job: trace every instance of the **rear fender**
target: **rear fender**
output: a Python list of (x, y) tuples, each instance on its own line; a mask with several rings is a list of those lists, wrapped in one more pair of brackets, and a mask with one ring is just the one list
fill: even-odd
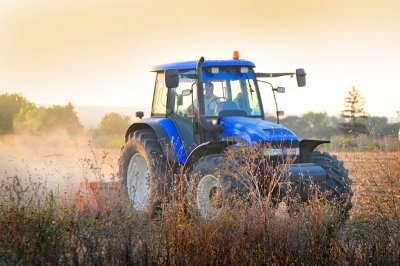
[[(151, 130), (155, 131), (151, 126), (146, 123), (133, 123), (127, 130), (125, 134), (125, 143), (127, 143), (129, 139), (130, 134), (138, 130), (149, 129), (153, 129)], [(157, 137), (158, 135), (156, 131)]]
[[(182, 164), (186, 161), (187, 157), (182, 141), (177, 130), (175, 126), (171, 120), (167, 118), (163, 118), (159, 119), (154, 119), (142, 120), (143, 122), (134, 123), (130, 126), (126, 132), (125, 137), (125, 144), (129, 139), (129, 135), (138, 130), (147, 129), (153, 130), (157, 136), (161, 147), (164, 154), (168, 154), (172, 156), (173, 161)], [(171, 151), (171, 145), (173, 148), (173, 152), (169, 152)]]
[(203, 143), (199, 145), (194, 149), (192, 151), (189, 155), (184, 165), (183, 172), (185, 172), (191, 168), (193, 164), (201, 158), (201, 157), (212, 154), (218, 154), (222, 153), (223, 150), (229, 146), (237, 143), (238, 142), (227, 140), (223, 140), (225, 141), (211, 141)]
[(304, 139), (299, 142), (300, 154), (300, 162), (304, 161), (303, 160), (303, 155), (307, 154), (308, 153), (313, 152), (316, 147), (322, 144), (329, 143), (331, 142), (328, 140), (314, 140)]

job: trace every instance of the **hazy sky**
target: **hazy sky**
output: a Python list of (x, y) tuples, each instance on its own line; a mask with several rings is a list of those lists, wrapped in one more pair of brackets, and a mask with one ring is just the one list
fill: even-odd
[[(286, 86), (287, 93), (279, 96), (280, 107), (288, 114), (299, 114), (309, 111), (325, 111), (332, 115), (338, 115), (343, 106), (344, 98), (354, 84), (366, 99), (366, 110), (373, 115), (395, 116), (400, 106), (400, 55), (400, 0), (394, 0), (312, 0), (295, 1), (249, 0), (245, 1), (223, 0), (217, 1), (203, 0), (89, 1), (30, 1), (0, 0), (0, 93), (19, 92), (38, 104), (65, 104), (69, 101), (76, 105), (150, 106), (155, 76), (148, 71), (152, 65), (176, 61), (195, 60), (203, 56), (207, 59), (230, 59), (233, 50), (238, 50), (242, 58), (254, 61), (259, 72), (293, 71), (298, 67), (304, 67), (307, 73), (307, 87), (298, 88), (294, 79), (284, 78), (270, 80), (276, 85)], [(269, 88), (263, 85), (268, 112), (274, 111)]]

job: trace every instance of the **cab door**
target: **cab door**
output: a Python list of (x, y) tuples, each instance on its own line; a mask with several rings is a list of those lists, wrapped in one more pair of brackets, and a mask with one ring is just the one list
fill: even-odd
[(170, 112), (168, 116), (172, 119), (175, 124), (178, 131), (181, 137), (182, 141), (187, 153), (190, 153), (191, 150), (198, 145), (199, 141), (199, 137), (195, 128), (197, 123), (195, 119), (197, 110), (196, 97), (196, 86), (193, 80), (187, 79), (181, 79), (177, 88), (172, 88), (171, 90), (168, 107), (168, 111)]

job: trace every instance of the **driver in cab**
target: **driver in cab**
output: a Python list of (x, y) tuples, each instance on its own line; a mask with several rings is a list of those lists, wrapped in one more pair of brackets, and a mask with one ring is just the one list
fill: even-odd
[[(204, 103), (205, 115), (208, 116), (216, 116), (217, 114), (218, 108), (220, 101), (220, 97), (216, 96), (214, 93), (214, 86), (212, 82), (208, 81), (206, 81), (204, 85)], [(197, 100), (196, 98), (193, 102), (193, 108), (191, 104), (188, 108), (188, 112), (190, 116), (194, 116), (193, 111), (195, 111), (193, 110), (197, 111)]]
[(213, 116), (217, 115), (217, 110), (219, 105), (220, 99), (215, 95), (214, 94), (214, 86), (212, 82), (208, 81), (205, 82), (204, 91), (205, 91), (204, 96), (204, 101), (205, 115), (208, 116)]

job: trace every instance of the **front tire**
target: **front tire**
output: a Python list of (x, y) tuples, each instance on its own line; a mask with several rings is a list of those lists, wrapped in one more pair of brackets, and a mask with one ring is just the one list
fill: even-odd
[(193, 184), (192, 189), (193, 194), (190, 194), (190, 208), (195, 210), (193, 211), (203, 219), (210, 219), (210, 220), (218, 218), (228, 207), (228, 201), (234, 194), (238, 187), (238, 182), (228, 175), (227, 175), (223, 169), (224, 159), (226, 162), (226, 155), (220, 154), (213, 154), (202, 157), (194, 163), (193, 167), (189, 174), (189, 184)]
[(161, 202), (168, 188), (168, 177), (166, 171), (166, 159), (162, 152), (161, 147), (155, 134), (152, 130), (138, 130), (131, 134), (128, 141), (122, 150), (119, 162), (119, 174), (121, 181), (121, 188), (125, 190), (134, 210), (139, 213), (149, 212), (151, 213), (160, 208)]

